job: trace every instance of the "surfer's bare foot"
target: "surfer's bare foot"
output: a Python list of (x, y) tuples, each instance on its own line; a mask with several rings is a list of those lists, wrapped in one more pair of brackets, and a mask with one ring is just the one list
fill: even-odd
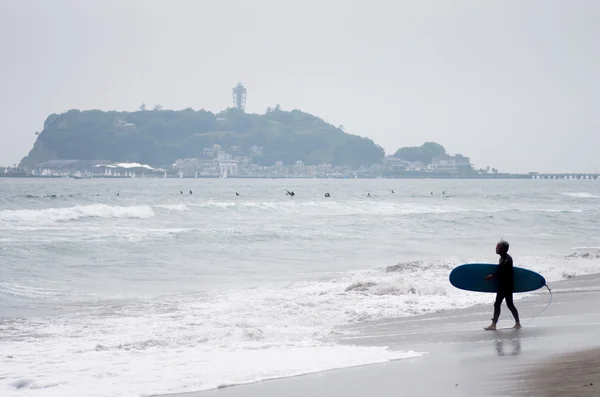
[(521, 329), (522, 327), (520, 323), (517, 323), (511, 328), (516, 329)]
[(495, 324), (491, 324), (490, 326), (484, 328), (484, 330), (496, 330), (496, 326)]

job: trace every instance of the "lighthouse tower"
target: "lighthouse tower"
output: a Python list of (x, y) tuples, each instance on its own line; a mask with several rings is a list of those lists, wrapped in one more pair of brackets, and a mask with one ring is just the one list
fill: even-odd
[(246, 88), (241, 84), (243, 83), (238, 83), (232, 90), (232, 94), (234, 106), (237, 109), (243, 112), (245, 111), (246, 99), (246, 95), (247, 91)]

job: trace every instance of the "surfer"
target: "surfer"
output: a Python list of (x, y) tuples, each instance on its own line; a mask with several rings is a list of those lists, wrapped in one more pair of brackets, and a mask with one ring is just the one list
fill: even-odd
[(494, 305), (494, 312), (492, 322), (492, 324), (484, 329), (487, 330), (496, 330), (496, 326), (500, 314), (502, 301), (506, 298), (506, 303), (514, 318), (515, 322), (514, 328), (516, 329), (521, 328), (518, 312), (513, 302), (513, 291), (514, 287), (513, 272), (513, 262), (512, 258), (508, 253), (509, 247), (509, 243), (503, 240), (502, 240), (496, 244), (496, 253), (500, 256), (498, 268), (496, 272), (485, 277), (486, 280), (490, 280), (496, 278), (498, 282), (498, 290)]

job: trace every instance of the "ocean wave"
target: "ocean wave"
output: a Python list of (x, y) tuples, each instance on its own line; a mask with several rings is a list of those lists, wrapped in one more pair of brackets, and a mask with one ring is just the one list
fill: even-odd
[(163, 342), (145, 350), (121, 350), (116, 353), (106, 349), (78, 350), (83, 345), (94, 341), (87, 336), (63, 341), (66, 345), (64, 349), (50, 349), (41, 361), (33, 349), (25, 343), (3, 345), (12, 354), (16, 348), (21, 349), (9, 358), (11, 374), (24, 374), (15, 379), (9, 376), (0, 381), (5, 388), (4, 396), (21, 396), (24, 392), (45, 389), (44, 396), (76, 395), (82, 397), (115, 397), (149, 395), (208, 390), (268, 380), (391, 361), (422, 356), (422, 353), (411, 351), (391, 351), (384, 347), (368, 347), (327, 344), (301, 347), (281, 346), (265, 349), (208, 348), (202, 345), (190, 346), (180, 350), (166, 349)]
[(324, 213), (338, 215), (366, 214), (383, 215), (399, 215), (458, 214), (479, 213), (492, 214), (510, 212), (521, 213), (533, 212), (580, 213), (585, 211), (581, 208), (557, 207), (542, 208), (528, 207), (517, 208), (513, 207), (464, 207), (453, 205), (429, 205), (414, 203), (396, 202), (377, 202), (360, 200), (356, 201), (295, 201), (291, 200), (286, 202), (278, 201), (208, 201), (200, 203), (193, 203), (187, 204), (191, 207), (206, 209), (213, 209), (243, 211), (274, 211), (284, 213), (320, 214)]
[[(48, 318), (31, 318), (15, 327), (6, 321), (0, 323), (0, 331), (5, 337), (4, 354), (20, 358), (10, 365), (12, 373), (25, 377), (36, 374), (34, 386), (58, 384), (63, 394), (73, 390), (88, 390), (82, 396), (162, 393), (201, 390), (230, 385), (417, 356), (420, 353), (390, 351), (383, 347), (343, 346), (335, 341), (353, 333), (345, 325), (388, 318), (410, 316), (466, 307), (484, 303), (491, 304), (490, 295), (458, 290), (448, 283), (449, 270), (462, 262), (455, 258), (447, 260), (404, 261), (396, 264), (363, 271), (343, 273), (319, 280), (264, 286), (259, 288), (223, 290), (162, 297), (110, 308)], [(600, 269), (597, 257), (583, 254), (578, 255), (515, 257), (515, 264), (540, 272), (550, 282), (582, 274), (597, 273)], [(51, 348), (47, 348), (46, 338), (51, 338)], [(42, 353), (47, 360), (35, 360)]]
[(40, 299), (45, 299), (51, 297), (62, 295), (62, 291), (58, 289), (44, 288), (29, 286), (7, 282), (2, 281), (4, 282), (0, 282), (0, 296), (2, 295), (9, 296), (17, 298)]
[(600, 198), (600, 196), (596, 195), (586, 192), (562, 192), (561, 195), (569, 197), (578, 198)]
[(9, 221), (31, 223), (49, 223), (71, 221), (86, 218), (137, 218), (142, 219), (154, 217), (154, 213), (151, 207), (146, 205), (125, 207), (121, 206), (112, 206), (104, 204), (95, 204), (91, 205), (78, 206), (59, 208), (51, 208), (39, 210), (8, 210), (0, 211), (0, 221)]
[(184, 212), (185, 211), (190, 211), (189, 207), (185, 204), (181, 203), (179, 204), (157, 205), (155, 207), (163, 209), (167, 209), (167, 210)]
[(533, 209), (517, 210), (515, 211), (524, 212), (539, 212), (558, 213), (581, 213), (585, 211), (581, 209), (552, 209), (536, 208), (538, 209)]

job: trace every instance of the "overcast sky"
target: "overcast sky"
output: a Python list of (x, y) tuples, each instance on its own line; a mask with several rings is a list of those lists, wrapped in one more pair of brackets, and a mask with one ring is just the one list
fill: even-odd
[(232, 104), (231, 89), (240, 80), (248, 89), (247, 112), (263, 113), (268, 106), (279, 104), (284, 110), (301, 109), (336, 125), (344, 124), (346, 131), (371, 138), (390, 154), (400, 147), (434, 141), (443, 144), (449, 152), (466, 154), (477, 167), (493, 166), (508, 172), (547, 171), (600, 171), (600, 0), (428, 1), (275, 0), (205, 1), (101, 0), (0, 0), (0, 82), (0, 164), (16, 164), (29, 151), (47, 115), (72, 109), (135, 110), (143, 103), (177, 110), (189, 107), (217, 112)]

